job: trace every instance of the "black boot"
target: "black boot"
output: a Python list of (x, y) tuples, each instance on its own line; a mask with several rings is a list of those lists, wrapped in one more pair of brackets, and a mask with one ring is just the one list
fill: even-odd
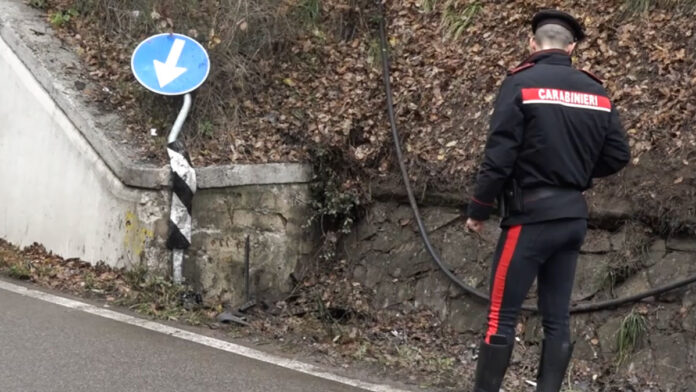
[(475, 383), (473, 392), (499, 392), (500, 387), (507, 369), (514, 344), (508, 344), (505, 337), (495, 335), (491, 337), (491, 344), (481, 343), (477, 365)]
[(573, 344), (567, 341), (553, 340), (548, 339), (543, 341), (543, 345), (538, 373), (537, 382), (537, 387), (536, 392), (559, 392), (573, 351)]

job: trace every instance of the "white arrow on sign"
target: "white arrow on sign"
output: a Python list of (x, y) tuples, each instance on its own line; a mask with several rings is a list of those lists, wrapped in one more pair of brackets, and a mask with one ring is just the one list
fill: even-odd
[(176, 66), (181, 55), (185, 44), (185, 40), (176, 38), (169, 53), (165, 63), (158, 60), (154, 60), (154, 65), (157, 78), (161, 89), (162, 88), (170, 83), (187, 71), (187, 68), (179, 67)]

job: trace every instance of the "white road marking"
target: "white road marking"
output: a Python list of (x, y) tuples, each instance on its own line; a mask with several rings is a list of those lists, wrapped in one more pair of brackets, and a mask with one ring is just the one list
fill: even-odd
[(280, 357), (240, 345), (147, 320), (131, 316), (78, 301), (35, 290), (0, 280), (0, 289), (53, 304), (87, 313), (129, 325), (135, 326), (234, 354), (298, 372), (326, 380), (372, 392), (409, 392), (386, 385), (370, 383), (341, 376), (330, 373), (316, 366), (295, 360)]

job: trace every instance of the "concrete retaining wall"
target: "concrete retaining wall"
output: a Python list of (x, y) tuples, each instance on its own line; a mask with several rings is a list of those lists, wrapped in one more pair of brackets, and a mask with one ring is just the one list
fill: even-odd
[[(169, 271), (169, 252), (164, 245), (168, 232), (170, 195), (168, 189), (170, 178), (169, 168), (141, 162), (136, 152), (113, 140), (123, 122), (112, 113), (105, 113), (84, 101), (81, 92), (73, 87), (76, 80), (89, 82), (79, 70), (80, 60), (64, 49), (37, 12), (16, 1), (0, 0), (0, 77), (4, 82), (0, 95), (0, 116), (3, 120), (0, 130), (0, 237), (21, 246), (37, 242), (60, 256), (122, 267), (143, 263), (164, 273)], [(311, 167), (300, 164), (270, 164), (205, 167), (197, 170), (199, 190), (194, 203), (194, 240), (185, 260), (185, 276), (209, 298), (221, 298), (235, 302), (242, 300), (243, 239), (249, 236), (252, 244), (253, 292), (272, 294), (289, 289), (292, 273), (310, 257), (314, 237), (301, 227), (309, 218), (309, 183), (312, 178)]]
[(92, 261), (103, 261), (113, 266), (123, 266), (142, 260), (153, 262), (163, 257), (162, 251), (155, 249), (154, 231), (156, 222), (167, 214), (165, 193), (161, 191), (128, 188), (109, 168), (5, 42), (0, 39), (0, 78), (5, 81), (0, 92), (0, 116), (3, 120), (0, 132), (0, 180), (3, 185), (0, 194), (0, 235), (11, 242), (23, 246), (39, 241), (48, 249), (67, 258), (74, 257)]

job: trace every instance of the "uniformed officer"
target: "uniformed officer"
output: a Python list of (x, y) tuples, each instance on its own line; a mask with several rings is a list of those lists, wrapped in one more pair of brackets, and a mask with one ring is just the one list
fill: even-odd
[(535, 278), (538, 282), (538, 303), (543, 319), (544, 339), (538, 374), (537, 392), (559, 392), (572, 352), (569, 325), (569, 305), (578, 255), (586, 233), (588, 213), (583, 191), (591, 187), (593, 178), (609, 176), (621, 170), (630, 159), (630, 151), (616, 109), (608, 98), (601, 81), (591, 74), (572, 68), (571, 53), (585, 35), (578, 21), (566, 13), (554, 10), (544, 10), (535, 15), (532, 22), (533, 35), (529, 42), (532, 55), (509, 73), (501, 87), (490, 123), (490, 131), (474, 195), (469, 205), (467, 228), (480, 233), (498, 198), (502, 211), (502, 232), (493, 263), (487, 331), (479, 352), (474, 392), (498, 392), (513, 348), (516, 321), (522, 303)]

